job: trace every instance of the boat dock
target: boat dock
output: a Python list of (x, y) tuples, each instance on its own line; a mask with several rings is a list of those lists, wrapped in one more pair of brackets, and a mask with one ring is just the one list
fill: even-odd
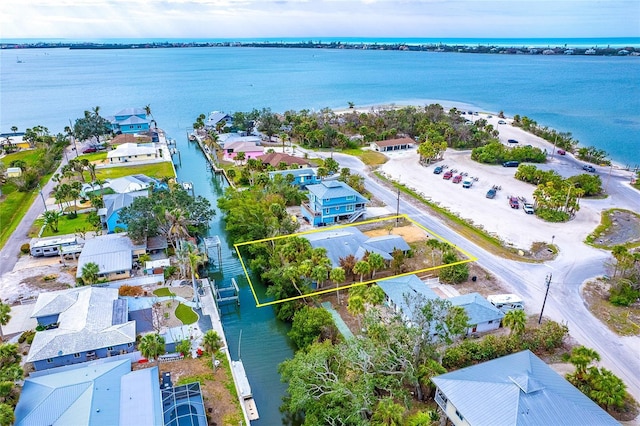
[(245, 411), (250, 421), (259, 419), (259, 415), (257, 409), (252, 393), (251, 388), (242, 361), (238, 360), (239, 361), (231, 361), (231, 369), (238, 394), (244, 406)]

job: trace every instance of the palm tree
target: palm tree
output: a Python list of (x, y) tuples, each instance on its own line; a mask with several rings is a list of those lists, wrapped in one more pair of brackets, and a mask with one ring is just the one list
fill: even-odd
[(81, 276), (85, 284), (91, 285), (96, 283), (98, 279), (99, 273), (99, 267), (96, 263), (92, 262), (88, 262), (82, 267), (82, 271)]
[(222, 344), (222, 340), (216, 331), (212, 330), (208, 330), (204, 335), (202, 340), (202, 344), (206, 351), (214, 355), (220, 348)]
[(573, 348), (569, 359), (570, 363), (574, 365), (576, 369), (575, 374), (579, 381), (584, 378), (587, 368), (593, 361), (600, 361), (600, 355), (594, 350), (590, 348), (583, 346), (579, 346)]
[(206, 261), (206, 256), (198, 250), (197, 246), (190, 242), (183, 242), (181, 245), (181, 250), (183, 253), (182, 261), (186, 263), (190, 271), (194, 295), (194, 300), (196, 304), (196, 309), (198, 309), (200, 301), (197, 286), (196, 278), (198, 267)]
[(159, 356), (165, 352), (165, 338), (156, 333), (151, 333), (143, 336), (140, 341), (138, 348), (143, 356), (148, 359), (152, 359), (156, 362)]
[(369, 263), (367, 261), (361, 260), (357, 262), (353, 268), (353, 273), (355, 274), (359, 274), (360, 276), (360, 282), (364, 281), (363, 280), (363, 276), (367, 274), (371, 271), (371, 267)]
[(392, 398), (388, 397), (380, 400), (375, 409), (371, 419), (373, 424), (391, 426), (398, 426), (403, 424), (403, 416), (405, 409), (402, 405), (395, 403)]
[(57, 233), (58, 231), (58, 224), (61, 214), (59, 210), (50, 209), (43, 213), (44, 219), (44, 223), (45, 227), (50, 229), (52, 232)]
[(96, 164), (90, 163), (86, 165), (86, 169), (89, 171), (92, 182), (97, 180), (96, 171)]
[(514, 309), (506, 313), (503, 320), (503, 323), (505, 326), (510, 328), (510, 335), (514, 334), (518, 336), (521, 336), (525, 329), (527, 319), (526, 314), (523, 310), (519, 309)]
[(367, 288), (364, 294), (365, 300), (368, 303), (372, 305), (379, 305), (383, 303), (385, 299), (385, 292), (376, 283)]
[(365, 312), (365, 305), (363, 297), (357, 294), (349, 296), (348, 302), (347, 309), (350, 314), (357, 317), (358, 322), (358, 326), (360, 329), (360, 315)]
[(11, 317), (10, 313), (11, 309), (10, 305), (0, 302), (0, 342), (4, 341), (4, 337), (3, 333), (2, 326), (5, 326), (10, 321)]
[(377, 253), (370, 253), (367, 260), (371, 268), (372, 280), (375, 276), (375, 274), (377, 270), (384, 268), (385, 264), (384, 258), (379, 254)]
[(235, 160), (239, 162), (240, 164), (244, 164), (243, 163), (246, 158), (246, 153), (244, 152), (238, 152), (235, 156)]
[(338, 304), (340, 304), (340, 284), (344, 283), (346, 279), (346, 274), (343, 268), (341, 267), (335, 267), (337, 268), (333, 268), (330, 272), (330, 280), (336, 284)]

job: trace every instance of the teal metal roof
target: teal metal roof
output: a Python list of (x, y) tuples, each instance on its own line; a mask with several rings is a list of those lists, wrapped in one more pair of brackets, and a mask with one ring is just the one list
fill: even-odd
[(407, 303), (409, 301), (413, 301), (420, 297), (425, 301), (439, 298), (437, 294), (415, 275), (406, 275), (408, 276), (396, 277), (376, 282), (381, 289), (382, 289), (390, 300), (400, 309), (407, 320), (411, 320), (414, 316), (413, 307), (416, 307)]
[(478, 293), (472, 293), (458, 296), (447, 299), (455, 306), (459, 306), (464, 308), (469, 318), (469, 325), (485, 323), (489, 321), (500, 321), (504, 317), (504, 313), (498, 309)]
[(521, 426), (532, 426), (561, 424), (584, 425), (618, 425), (619, 423), (531, 352), (527, 350), (521, 352), (441, 375), (431, 379), (470, 425)]
[(320, 199), (329, 199), (340, 198), (350, 196), (355, 196), (355, 202), (368, 202), (368, 200), (342, 181), (332, 180), (326, 180), (319, 184), (311, 185), (307, 187), (308, 191)]

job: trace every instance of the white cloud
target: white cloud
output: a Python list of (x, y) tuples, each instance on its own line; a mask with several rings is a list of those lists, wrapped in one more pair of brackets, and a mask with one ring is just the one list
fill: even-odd
[(341, 36), (397, 37), (553, 37), (640, 36), (640, 2), (636, 0), (615, 0), (604, 2), (592, 0), (523, 0), (513, 1), (491, 0), (255, 0), (2, 0), (0, 7), (0, 38), (32, 37), (37, 38), (179, 37), (206, 38)]

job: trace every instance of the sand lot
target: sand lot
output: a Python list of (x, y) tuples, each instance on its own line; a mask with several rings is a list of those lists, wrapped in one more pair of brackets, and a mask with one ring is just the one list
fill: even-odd
[[(554, 243), (561, 246), (583, 241), (586, 237), (600, 222), (600, 212), (611, 205), (616, 200), (580, 200), (581, 209), (573, 219), (566, 223), (547, 223), (533, 215), (526, 214), (523, 209), (513, 209), (509, 206), (508, 196), (522, 197), (532, 203), (535, 186), (517, 180), (513, 177), (517, 169), (498, 165), (484, 165), (471, 160), (471, 151), (447, 150), (442, 161), (425, 167), (420, 164), (416, 149), (407, 151), (390, 153), (388, 162), (378, 169), (388, 177), (399, 181), (437, 203), (503, 240), (505, 244), (518, 248), (528, 250), (534, 242)], [(497, 125), (498, 117), (492, 117), (487, 120), (500, 130), (500, 140), (506, 144), (507, 139), (517, 139), (520, 145), (530, 144), (547, 150), (549, 157), (548, 163), (537, 166), (544, 169), (553, 169), (565, 177), (581, 173), (579, 166), (568, 160), (569, 156), (550, 155), (554, 146), (541, 139), (509, 124)], [(461, 183), (456, 184), (451, 180), (444, 180), (441, 174), (434, 174), (433, 169), (438, 165), (442, 165), (477, 179), (471, 188), (463, 188)], [(487, 191), (494, 185), (501, 187), (494, 199), (485, 198)], [(487, 114), (480, 114), (480, 118), (486, 118)], [(607, 178), (601, 174), (603, 181)]]

